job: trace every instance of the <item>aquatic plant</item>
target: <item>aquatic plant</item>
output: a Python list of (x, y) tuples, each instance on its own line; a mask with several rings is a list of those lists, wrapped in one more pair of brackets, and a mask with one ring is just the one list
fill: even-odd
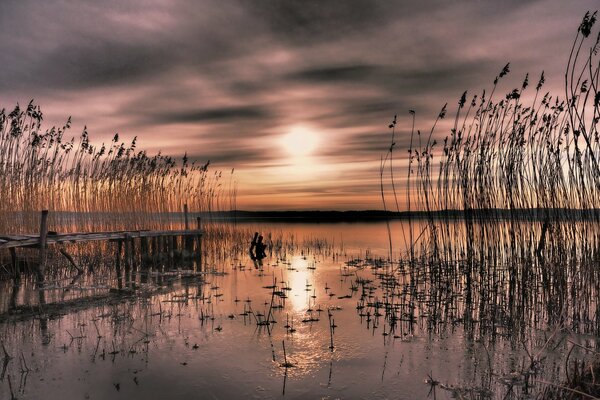
[(221, 185), (221, 171), (209, 172), (209, 162), (190, 161), (186, 154), (180, 160), (161, 154), (150, 155), (145, 151), (137, 149), (137, 137), (127, 144), (116, 133), (109, 144), (93, 144), (86, 127), (78, 138), (66, 136), (71, 124), (70, 117), (62, 127), (43, 128), (43, 112), (32, 100), (24, 109), (18, 104), (12, 111), (0, 110), (0, 233), (31, 233), (37, 231), (40, 209), (52, 210), (52, 228), (84, 231), (95, 230), (166, 228), (182, 225), (180, 218), (173, 218), (173, 213), (181, 213), (184, 204), (189, 204), (191, 211), (209, 211), (222, 207), (220, 198), (229, 196), (234, 191), (231, 182), (227, 191)]
[[(510, 72), (510, 64), (506, 64), (494, 79), (491, 91), (469, 97), (466, 91), (459, 98), (453, 120), (441, 123), (449, 115), (448, 105), (444, 105), (426, 135), (414, 128), (415, 111), (409, 110), (413, 123), (406, 167), (406, 193), (408, 245), (401, 249), (399, 260), (369, 260), (377, 272), (379, 292), (374, 292), (369, 284), (363, 284), (359, 312), (368, 319), (380, 310), (391, 334), (399, 338), (411, 335), (417, 325), (432, 332), (445, 332), (460, 324), (468, 338), (494, 342), (499, 336), (523, 345), (522, 350), (529, 354), (526, 344), (533, 331), (600, 334), (600, 276), (596, 265), (600, 248), (600, 137), (597, 127), (600, 117), (599, 58), (600, 32), (588, 47), (597, 14), (587, 12), (578, 28), (565, 70), (564, 98), (541, 91), (546, 81), (543, 71), (532, 92), (527, 74), (519, 86), (496, 98), (500, 83)], [(530, 355), (530, 366), (518, 374), (518, 382), (508, 379), (505, 386), (547, 384), (536, 381), (535, 366), (541, 356)], [(575, 393), (572, 389), (592, 393), (580, 381), (590, 380), (580, 366), (575, 379), (569, 379), (558, 396)], [(392, 155), (391, 146), (380, 170), (381, 190), (384, 201), (384, 174)], [(448, 126), (449, 134), (441, 139), (437, 131), (440, 126)], [(392, 147), (397, 134), (392, 123)], [(394, 196), (399, 185), (390, 185)], [(374, 293), (379, 293), (384, 299), (373, 298)]]

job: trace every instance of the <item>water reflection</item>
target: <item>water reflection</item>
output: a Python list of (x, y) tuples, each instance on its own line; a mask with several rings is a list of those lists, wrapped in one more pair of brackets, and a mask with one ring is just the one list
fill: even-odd
[(313, 276), (312, 271), (308, 269), (309, 264), (305, 257), (296, 254), (295, 256), (291, 257), (289, 263), (284, 263), (288, 265), (287, 272), (287, 278), (291, 292), (290, 296), (288, 297), (294, 310), (298, 315), (310, 308), (311, 300), (311, 295), (314, 291), (313, 286)]
[[(525, 270), (521, 259), (498, 256), (501, 261), (482, 273), (464, 259), (446, 264), (432, 263), (428, 256), (418, 260), (387, 260), (385, 227), (371, 224), (292, 226), (286, 234), (294, 236), (293, 244), (284, 240), (258, 270), (248, 258), (235, 256), (209, 270), (132, 269), (127, 292), (107, 294), (115, 283), (112, 268), (78, 276), (65, 272), (48, 290), (37, 291), (28, 279), (4, 283), (3, 307), (13, 309), (26, 303), (47, 304), (41, 318), (30, 319), (22, 306), (9, 323), (0, 323), (0, 338), (12, 358), (4, 358), (0, 396), (9, 399), (8, 375), (19, 398), (85, 398), (111, 398), (117, 395), (135, 399), (158, 397), (194, 398), (200, 391), (221, 398), (270, 398), (284, 395), (291, 398), (346, 397), (384, 398), (395, 397), (400, 389), (410, 398), (425, 398), (430, 388), (422, 382), (430, 375), (437, 397), (519, 398), (518, 393), (534, 393), (543, 387), (536, 379), (564, 380), (564, 354), (572, 349), (567, 339), (588, 347), (596, 346), (594, 288), (586, 288), (576, 276), (577, 266), (569, 264), (567, 282), (579, 284), (569, 309), (564, 308), (564, 325), (550, 325), (549, 302), (561, 303), (542, 289), (541, 280), (559, 277), (559, 269), (550, 270), (543, 279), (539, 269)], [(448, 237), (459, 237), (464, 233), (459, 225), (448, 230)], [(455, 241), (453, 251), (467, 253), (465, 242)], [(317, 238), (331, 234), (338, 245), (332, 246)], [(523, 378), (522, 367), (534, 364), (536, 369)], [(565, 326), (577, 326), (581, 334), (571, 336)], [(575, 347), (571, 356), (584, 357), (586, 352)], [(529, 292), (526, 296), (516, 297), (524, 283)], [(20, 389), (16, 378), (29, 374)], [(348, 238), (348, 232), (362, 232), (360, 238)], [(61, 309), (52, 305), (57, 302), (71, 304)], [(570, 317), (581, 310), (579, 321)], [(514, 270), (519, 282), (511, 282)], [(438, 249), (450, 243), (439, 241)]]

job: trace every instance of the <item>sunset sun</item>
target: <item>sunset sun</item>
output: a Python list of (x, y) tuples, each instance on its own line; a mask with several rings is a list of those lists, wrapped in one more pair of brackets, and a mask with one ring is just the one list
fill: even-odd
[(319, 137), (313, 130), (306, 127), (294, 127), (284, 134), (280, 142), (284, 150), (291, 155), (297, 157), (302, 157), (311, 155), (316, 149), (319, 143)]

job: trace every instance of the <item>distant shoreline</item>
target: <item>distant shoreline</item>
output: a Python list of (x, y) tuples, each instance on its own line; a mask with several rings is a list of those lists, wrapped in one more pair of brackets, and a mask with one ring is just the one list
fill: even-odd
[[(424, 211), (415, 211), (411, 212), (405, 211), (398, 212), (379, 210), (324, 211), (255, 211), (235, 210), (207, 213), (201, 213), (201, 216), (214, 220), (249, 222), (266, 222), (270, 221), (287, 222), (374, 222), (395, 220), (417, 219), (421, 220), (426, 218), (461, 220), (466, 218), (467, 214), (461, 210), (433, 211), (429, 213)], [(555, 220), (585, 220), (600, 219), (600, 209), (588, 210), (560, 209), (521, 209), (517, 210), (495, 209), (487, 209), (485, 210), (471, 210), (470, 215), (473, 219), (506, 220), (510, 219), (540, 221), (548, 219)]]
[[(438, 220), (464, 220), (468, 217), (475, 222), (511, 220), (543, 222), (566, 221), (600, 221), (600, 209), (589, 209), (585, 210), (573, 209), (549, 209), (537, 208), (535, 209), (479, 209), (466, 212), (462, 210), (422, 211), (402, 211), (398, 212), (379, 210), (320, 211), (316, 210), (288, 211), (254, 211), (240, 210), (204, 212), (198, 212), (190, 211), (189, 215), (192, 220), (199, 216), (206, 221), (239, 222), (278, 222), (301, 223), (305, 222), (316, 223), (327, 223), (380, 222), (396, 220), (424, 220), (429, 219)], [(172, 212), (170, 213), (148, 213), (147, 218), (164, 218), (175, 221), (184, 221), (184, 212)], [(119, 215), (140, 214), (136, 212), (120, 212), (116, 213), (104, 212), (88, 212), (84, 213), (95, 218), (114, 218)], [(75, 218), (79, 212), (53, 211), (53, 215), (58, 218)], [(37, 211), (21, 211), (12, 213), (21, 214), (37, 214)]]

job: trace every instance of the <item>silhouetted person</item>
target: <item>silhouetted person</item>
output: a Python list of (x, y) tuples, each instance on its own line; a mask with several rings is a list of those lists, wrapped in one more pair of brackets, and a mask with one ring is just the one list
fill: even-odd
[(263, 235), (259, 236), (255, 246), (256, 250), (256, 258), (260, 260), (261, 260), (266, 257), (266, 252), (265, 254), (266, 246), (263, 242)]
[(257, 269), (262, 269), (262, 259), (266, 257), (265, 250), (266, 246), (263, 242), (263, 236), (259, 235), (256, 231), (250, 245), (249, 254), (254, 263), (254, 267)]
[(255, 231), (254, 235), (253, 239), (252, 239), (249, 251), (250, 256), (252, 259), (256, 258), (255, 252), (256, 248), (257, 240), (258, 242), (259, 233)]

